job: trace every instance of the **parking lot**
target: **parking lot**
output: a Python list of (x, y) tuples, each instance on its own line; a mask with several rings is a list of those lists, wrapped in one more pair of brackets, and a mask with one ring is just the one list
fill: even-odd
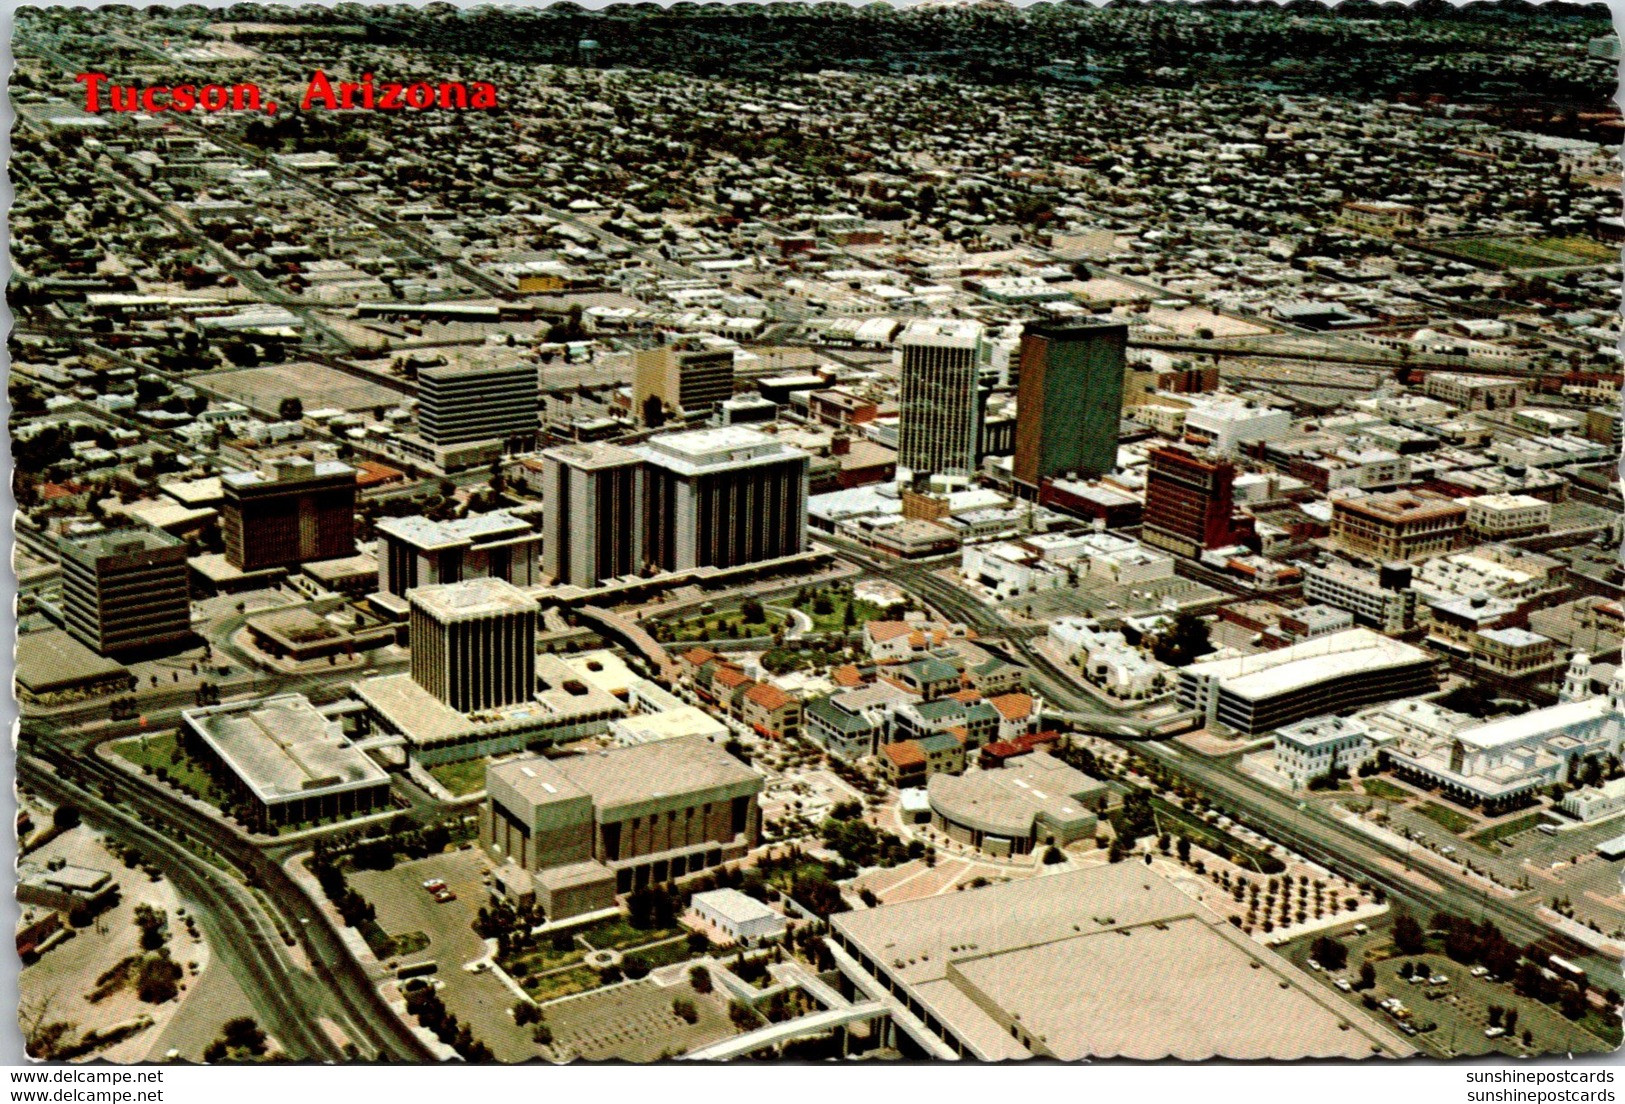
[[(718, 990), (703, 995), (695, 992), (686, 980), (686, 967), (656, 975), (675, 974), (685, 979), (665, 986), (651, 978), (594, 992), (547, 1006), (547, 1021), (555, 1036), (550, 1052), (560, 1062), (573, 1059), (647, 1062), (689, 1051), (737, 1034), (728, 1014), (728, 1003)], [(691, 1000), (699, 1017), (694, 1024), (687, 1023), (673, 1012), (673, 999)]]
[[(1442, 1057), (1602, 1052), (1613, 1048), (1582, 1027), (1566, 1019), (1557, 1009), (1518, 995), (1510, 985), (1471, 975), (1471, 968), (1439, 954), (1386, 957), (1393, 950), (1385, 923), (1362, 935), (1354, 935), (1350, 926), (1339, 929), (1339, 938), (1349, 950), (1347, 968), (1334, 973), (1314, 970), (1308, 966), (1311, 938), (1299, 939), (1279, 950), (1329, 987), (1340, 978), (1356, 983), (1361, 963), (1370, 958), (1376, 971), (1376, 985), (1368, 994), (1378, 1002), (1396, 996), (1411, 1014), (1402, 1020), (1385, 1011), (1366, 1008), (1363, 993), (1354, 991), (1341, 994), (1352, 1004), (1361, 1006), (1365, 1013), (1392, 1025), (1408, 1023), (1419, 1029), (1410, 1039), (1425, 1051)], [(1515, 1033), (1487, 1039), (1490, 1005), (1518, 1011)], [(1448, 977), (1448, 983), (1437, 986), (1400, 977), (1401, 964), (1425, 965), (1428, 977)], [(1527, 1048), (1523, 1040), (1526, 1030), (1531, 1038)], [(1429, 1023), (1437, 1025), (1430, 1030), (1419, 1030)]]
[[(490, 972), (471, 973), (462, 967), (486, 955), (485, 943), (471, 928), (478, 909), (487, 902), (488, 894), (481, 876), (489, 864), (478, 850), (466, 849), (399, 864), (389, 871), (356, 871), (349, 875), (350, 884), (377, 908), (377, 923), (392, 937), (421, 931), (429, 940), (423, 949), (392, 960), (398, 965), (434, 961), (439, 967), (433, 978), (441, 985), (440, 994), (448, 1010), (469, 1025), (475, 1037), (489, 1044), (500, 1062), (525, 1061), (540, 1053), (526, 1030), (514, 1024), (509, 1012), (518, 998)], [(431, 878), (441, 878), (458, 899), (440, 904), (421, 884)]]
[(1097, 578), (1082, 578), (1077, 587), (1062, 587), (1034, 592), (999, 603), (999, 608), (1009, 616), (1042, 622), (1061, 617), (1097, 617), (1109, 619), (1142, 615), (1163, 611), (1167, 598), (1183, 607), (1222, 597), (1220, 592), (1199, 582), (1178, 577), (1128, 586), (1109, 583)]

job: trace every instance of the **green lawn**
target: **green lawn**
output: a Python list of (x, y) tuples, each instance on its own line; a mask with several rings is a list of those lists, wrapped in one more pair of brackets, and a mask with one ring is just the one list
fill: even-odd
[(1394, 800), (1404, 800), (1416, 797), (1414, 793), (1379, 778), (1368, 778), (1361, 780), (1365, 793), (1373, 797)]
[(1547, 820), (1542, 812), (1536, 811), (1523, 816), (1511, 819), (1476, 833), (1469, 837), (1474, 842), (1487, 845), (1531, 829)]
[(520, 969), (526, 975), (535, 975), (565, 966), (577, 964), (585, 957), (586, 951), (572, 941), (572, 948), (567, 951), (554, 950), (550, 935), (543, 937), (540, 945), (516, 955), (504, 957), (499, 960), (504, 969), (518, 978)]
[(605, 949), (624, 950), (684, 934), (684, 929), (677, 927), (644, 930), (636, 928), (623, 918), (603, 920), (586, 928), (580, 933), (593, 948), (601, 950)]
[(786, 624), (789, 619), (785, 613), (772, 609), (764, 609), (765, 621), (745, 622), (742, 610), (736, 608), (702, 615), (668, 624), (669, 639), (677, 643), (719, 639), (740, 639), (770, 636), (774, 630)]
[(217, 807), (222, 807), (225, 796), (215, 785), (199, 763), (184, 752), (178, 752), (177, 735), (172, 732), (134, 738), (115, 743), (114, 751), (138, 767), (164, 771), (168, 780), (194, 796)]
[(1549, 237), (1545, 238), (1489, 238), (1427, 243), (1429, 247), (1468, 261), (1509, 269), (1544, 268), (1595, 263), (1615, 259), (1617, 252), (1608, 247), (1583, 239)]
[(583, 967), (564, 971), (539, 978), (532, 976), (521, 980), (521, 985), (534, 1001), (543, 1002), (596, 988), (602, 983), (596, 971)]
[(437, 765), (429, 768), (429, 773), (454, 796), (465, 796), (483, 790), (485, 786), (485, 776), (488, 760), (483, 757), (474, 760)]
[(1416, 807), (1416, 811), (1435, 821), (1451, 833), (1459, 835), (1476, 823), (1474, 819), (1458, 811), (1432, 801), (1428, 801)]
[(688, 947), (686, 938), (672, 940), (657, 946), (648, 946), (629, 951), (645, 961), (653, 969), (685, 961), (693, 956)]
[(421, 931), (408, 932), (397, 936), (390, 936), (374, 919), (365, 922), (357, 929), (372, 951), (375, 957), (381, 960), (413, 954), (426, 948), (430, 942), (428, 935)]
[(1591, 261), (1606, 262), (1618, 260), (1621, 252), (1618, 247), (1582, 237), (1547, 237), (1535, 239), (1535, 243), (1542, 248), (1570, 253)]
[[(828, 591), (811, 594), (806, 602), (792, 602), (793, 607), (811, 616), (814, 632), (841, 632), (854, 631), (868, 621), (884, 618), (886, 611), (871, 603), (860, 600), (850, 600), (845, 593), (837, 591)], [(820, 612), (820, 596), (828, 600), (828, 612)], [(846, 618), (849, 604), (852, 610), (852, 621), (848, 625)]]

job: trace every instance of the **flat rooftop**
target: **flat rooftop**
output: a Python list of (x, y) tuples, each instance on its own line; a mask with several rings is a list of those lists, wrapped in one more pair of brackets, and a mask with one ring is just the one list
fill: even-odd
[(288, 694), (253, 702), (232, 704), (185, 711), (182, 718), (227, 764), (258, 797), (266, 803), (389, 782), (385, 772), (341, 735), (339, 726), (322, 715), (302, 694)]
[(1250, 701), (1304, 688), (1344, 674), (1370, 673), (1432, 661), (1427, 652), (1361, 627), (1307, 640), (1289, 647), (1260, 654), (1196, 663), (1185, 669), (1190, 673), (1220, 680), (1225, 690)]
[(121, 664), (97, 654), (61, 629), (53, 628), (45, 631), (21, 634), (17, 639), (15, 677), (21, 687), (33, 693), (46, 693), (129, 675), (128, 669)]
[(59, 538), (59, 546), (81, 560), (95, 560), (173, 548), (183, 544), (180, 540), (162, 531), (142, 527), (107, 531), (81, 536)]
[(477, 617), (539, 611), (538, 603), (516, 587), (500, 578), (485, 577), (453, 583), (418, 587), (407, 592), (408, 599), (438, 621), (447, 622)]
[(1466, 506), (1455, 500), (1430, 492), (1399, 491), (1385, 494), (1370, 494), (1355, 498), (1341, 498), (1336, 500), (1336, 508), (1370, 515), (1391, 523), (1414, 522), (1425, 520), (1465, 516)]
[(836, 915), (830, 919), (836, 933), (899, 982), (946, 1028), (984, 1060), (1050, 1055), (1068, 1061), (1092, 1057), (1273, 1060), (1413, 1054), (1404, 1040), (1238, 931), (1141, 864), (1124, 863), (1028, 879)]
[(898, 338), (899, 345), (921, 345), (948, 348), (975, 349), (984, 336), (986, 330), (981, 323), (973, 320), (945, 319), (912, 320)]
[(562, 726), (579, 724), (593, 719), (618, 717), (625, 712), (625, 705), (614, 696), (581, 681), (555, 656), (543, 654), (536, 657), (536, 672), (540, 689), (532, 700), (469, 714), (458, 712), (433, 695), (405, 672), (363, 679), (354, 684), (357, 695), (389, 725), (414, 745), (430, 747), (477, 734), (483, 739), (533, 732), (543, 736)]
[(567, 466), (585, 470), (593, 470), (625, 466), (638, 463), (640, 459), (638, 454), (627, 448), (605, 442), (593, 442), (567, 445), (547, 450), (542, 455)]
[(447, 521), (439, 521), (419, 516), (380, 519), (376, 525), (378, 531), (427, 551), (463, 547), (492, 538), (525, 535), (535, 531), (530, 523), (506, 511), (500, 510)]
[(521, 797), (537, 806), (586, 794), (608, 820), (644, 804), (662, 802), (670, 796), (743, 787), (741, 793), (759, 791), (763, 778), (719, 746), (700, 736), (684, 736), (666, 740), (557, 759), (539, 758), (513, 761), (489, 768), (489, 774), (501, 777)]
[(690, 476), (792, 460), (805, 460), (806, 454), (773, 436), (745, 426), (723, 426), (654, 436), (630, 450), (649, 463)]
[(355, 475), (357, 470), (337, 460), (304, 461), (296, 460), (278, 460), (270, 463), (264, 469), (251, 471), (229, 473), (221, 477), (222, 485), (237, 488), (284, 483), (293, 483)]
[(1463, 728), (1455, 733), (1455, 738), (1465, 745), (1485, 750), (1559, 734), (1574, 728), (1591, 725), (1607, 717), (1612, 710), (1607, 697), (1593, 697), (1574, 702), (1568, 702)]

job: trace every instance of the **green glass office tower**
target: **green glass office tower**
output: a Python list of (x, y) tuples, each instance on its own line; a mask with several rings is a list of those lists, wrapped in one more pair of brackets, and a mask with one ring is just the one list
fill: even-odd
[(1097, 324), (1030, 322), (1024, 328), (1020, 346), (1016, 446), (1013, 473), (1017, 483), (1035, 494), (1045, 480), (1070, 472), (1091, 478), (1108, 473), (1115, 468), (1126, 356), (1127, 326), (1123, 324)]

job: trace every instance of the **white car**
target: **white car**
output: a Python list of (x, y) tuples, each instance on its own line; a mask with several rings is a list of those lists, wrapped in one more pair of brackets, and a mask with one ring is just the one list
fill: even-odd
[(1346, 993), (1352, 991), (1352, 984), (1345, 978), (1338, 978), (1334, 983), (1336, 988)]

